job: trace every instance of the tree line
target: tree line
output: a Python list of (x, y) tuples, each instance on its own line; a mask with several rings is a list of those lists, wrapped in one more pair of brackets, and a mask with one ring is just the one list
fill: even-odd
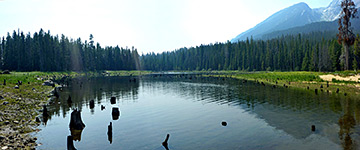
[[(336, 38), (330, 34), (322, 32), (315, 32), (308, 34), (289, 35), (267, 40), (253, 40), (252, 38), (234, 43), (229, 42), (203, 45), (187, 48), (182, 48), (169, 52), (157, 53), (150, 53), (140, 56), (135, 48), (109, 47), (101, 47), (99, 43), (94, 44), (92, 35), (84, 42), (79, 38), (76, 40), (70, 39), (63, 35), (59, 36), (52, 36), (49, 31), (45, 33), (42, 29), (32, 35), (14, 31), (11, 36), (9, 32), (6, 37), (2, 37), (0, 41), (0, 66), (1, 70), (23, 71), (89, 71), (112, 70), (150, 70), (155, 71), (190, 70), (232, 70), (255, 71), (337, 71), (343, 69), (344, 62), (340, 60), (343, 49)], [(349, 55), (350, 69), (356, 70), (360, 69), (360, 57), (359, 36), (357, 36), (354, 42), (354, 46), (350, 46)]]
[[(169, 52), (165, 52), (157, 54), (151, 53), (141, 56), (141, 63), (146, 70), (166, 71), (171, 70), (233, 70), (256, 71), (333, 71), (342, 70), (344, 64), (340, 60), (342, 48), (335, 36), (325, 38), (320, 35), (327, 35), (329, 34), (318, 32), (314, 32), (309, 34), (303, 34), (283, 36), (268, 40), (254, 40), (251, 38), (244, 41), (240, 41), (236, 43), (227, 42), (196, 46), (197, 47), (183, 48)], [(352, 63), (349, 69), (359, 70), (360, 64), (359, 36), (357, 36), (354, 46), (350, 48), (349, 58)]]
[(86, 71), (109, 70), (135, 70), (140, 68), (139, 54), (133, 46), (131, 50), (128, 48), (123, 48), (118, 46), (114, 47), (101, 47), (99, 43), (94, 43), (91, 33), (88, 42), (86, 39), (84, 43), (79, 37), (77, 40), (71, 39), (63, 35), (59, 37), (58, 35), (54, 36), (50, 34), (50, 31), (46, 32), (41, 29), (39, 32), (35, 32), (32, 36), (29, 32), (26, 35), (22, 32), (13, 31), (12, 35), (8, 34), (0, 40), (0, 66), (1, 70), (22, 71)]

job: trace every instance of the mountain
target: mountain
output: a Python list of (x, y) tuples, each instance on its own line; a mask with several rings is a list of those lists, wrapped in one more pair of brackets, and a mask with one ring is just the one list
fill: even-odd
[[(243, 40), (252, 37), (255, 39), (262, 39), (264, 35), (267, 38), (272, 37), (268, 35), (274, 34), (274, 32), (282, 31), (281, 33), (290, 34), (285, 31), (288, 31), (302, 33), (302, 29), (306, 28), (308, 30), (314, 31), (325, 30), (329, 28), (322, 28), (325, 26), (331, 26), (331, 30), (336, 27), (334, 21), (339, 18), (341, 10), (340, 6), (342, 0), (333, 0), (327, 7), (312, 9), (305, 3), (299, 3), (284, 9), (274, 14), (265, 20), (254, 27), (238, 35), (238, 36), (231, 40), (231, 42), (235, 42)], [(360, 0), (353, 0), (358, 8)], [(322, 23), (316, 23), (318, 22), (324, 22)], [(279, 34), (280, 33), (275, 33), (275, 34)]]
[[(321, 32), (321, 35), (326, 38), (329, 37), (335, 37), (338, 32), (338, 27), (339, 27), (337, 18), (336, 17), (334, 21), (324, 21), (311, 23), (303, 26), (295, 27), (283, 30), (273, 31), (275, 32), (267, 33), (262, 35), (261, 39), (265, 40), (274, 38), (279, 37), (283, 35), (291, 35), (302, 34), (317, 33)], [(356, 18), (351, 20), (353, 32), (356, 34), (360, 34), (360, 19)], [(357, 16), (360, 16), (360, 14), (358, 11)]]

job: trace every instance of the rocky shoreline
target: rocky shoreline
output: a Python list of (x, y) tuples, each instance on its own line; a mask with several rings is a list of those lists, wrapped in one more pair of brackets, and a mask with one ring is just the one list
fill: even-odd
[(0, 90), (1, 99), (0, 110), (0, 146), (1, 150), (12, 149), (34, 149), (38, 146), (36, 142), (37, 138), (32, 136), (30, 133), (37, 131), (36, 127), (40, 126), (40, 119), (36, 117), (40, 114), (40, 110), (43, 105), (47, 104), (48, 100), (48, 96), (52, 88), (48, 86), (43, 86), (40, 82), (38, 83), (23, 85), (19, 85), (18, 84), (19, 88), (13, 88), (13, 85), (3, 85), (2, 90)]

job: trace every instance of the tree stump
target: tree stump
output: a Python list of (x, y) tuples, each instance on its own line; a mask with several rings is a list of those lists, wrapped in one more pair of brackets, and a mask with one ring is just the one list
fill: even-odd
[(118, 120), (120, 115), (120, 113), (119, 108), (114, 107), (113, 109), (112, 107), (112, 119), (114, 120)]
[(82, 121), (81, 117), (81, 113), (79, 110), (78, 112), (76, 108), (71, 114), (70, 122), (69, 127), (73, 129), (80, 130), (84, 129), (85, 128), (85, 124)]
[(110, 102), (111, 100), (111, 104), (116, 104), (116, 97), (111, 97)]

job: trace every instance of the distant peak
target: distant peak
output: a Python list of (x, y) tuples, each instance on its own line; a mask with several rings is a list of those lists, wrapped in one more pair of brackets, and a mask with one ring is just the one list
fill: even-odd
[(303, 2), (302, 2), (295, 4), (292, 6), (290, 7), (306, 7), (310, 8), (307, 3)]

